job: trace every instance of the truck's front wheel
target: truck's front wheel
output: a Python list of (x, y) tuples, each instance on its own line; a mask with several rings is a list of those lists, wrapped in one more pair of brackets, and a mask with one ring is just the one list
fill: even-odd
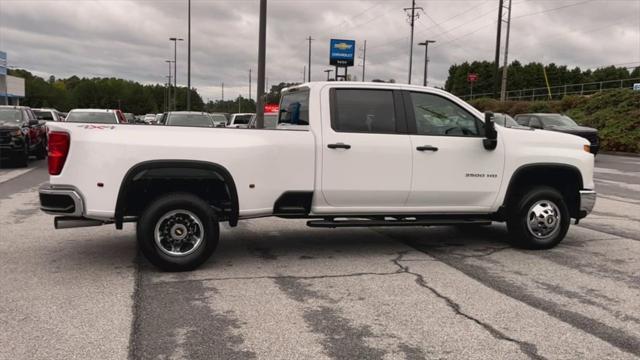
[(557, 190), (549, 187), (537, 187), (531, 189), (518, 199), (513, 202), (509, 209), (507, 224), (510, 236), (516, 245), (530, 249), (548, 249), (555, 246), (564, 239), (570, 224), (570, 217), (568, 209), (563, 197)]
[(190, 194), (177, 193), (164, 196), (152, 202), (140, 216), (137, 226), (137, 236), (140, 249), (145, 256), (151, 263), (165, 271), (188, 271), (196, 268), (208, 259), (217, 247), (219, 235), (219, 227), (216, 215), (209, 205), (198, 197)]

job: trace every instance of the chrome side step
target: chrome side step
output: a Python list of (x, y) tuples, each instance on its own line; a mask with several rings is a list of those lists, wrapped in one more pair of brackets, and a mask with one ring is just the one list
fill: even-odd
[(307, 222), (307, 226), (312, 227), (337, 228), (340, 227), (382, 227), (405, 226), (438, 226), (470, 224), (479, 225), (489, 225), (493, 222), (489, 219), (477, 218), (467, 218), (469, 219), (455, 218), (411, 219), (393, 219), (389, 220), (385, 219), (347, 219), (341, 220), (332, 219), (316, 220), (311, 220)]
[(80, 217), (59, 216), (54, 218), (54, 225), (55, 229), (63, 229), (84, 227), (99, 226), (106, 224), (113, 223), (99, 220), (91, 219)]

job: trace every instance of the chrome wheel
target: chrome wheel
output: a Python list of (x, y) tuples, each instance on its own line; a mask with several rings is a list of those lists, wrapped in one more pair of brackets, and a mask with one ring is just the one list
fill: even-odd
[(204, 228), (202, 223), (198, 217), (193, 213), (187, 210), (180, 209), (168, 212), (159, 218), (156, 224), (154, 234), (155, 242), (159, 249), (164, 253), (171, 256), (185, 256), (191, 254), (202, 244), (204, 237)]
[(527, 217), (527, 227), (529, 232), (535, 237), (542, 240), (553, 237), (560, 229), (561, 218), (559, 209), (556, 204), (548, 200), (541, 200), (534, 203), (529, 209)]

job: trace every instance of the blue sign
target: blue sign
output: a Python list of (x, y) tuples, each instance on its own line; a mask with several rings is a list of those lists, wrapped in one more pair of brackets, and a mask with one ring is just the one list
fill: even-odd
[(354, 62), (355, 52), (355, 40), (350, 40), (330, 39), (330, 63), (331, 65), (347, 67), (348, 66), (353, 66)]
[(0, 75), (7, 75), (7, 57), (6, 52), (0, 51)]
[(640, 91), (640, 83), (634, 83), (633, 86), (633, 90), (636, 91)]

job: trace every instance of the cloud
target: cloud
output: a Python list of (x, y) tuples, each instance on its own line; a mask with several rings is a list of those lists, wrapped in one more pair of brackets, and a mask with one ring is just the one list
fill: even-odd
[[(44, 75), (67, 76), (113, 76), (149, 83), (162, 83), (168, 71), (165, 59), (173, 59), (173, 44), (167, 39), (173, 35), (187, 39), (187, 0), (101, 0), (1, 0), (0, 5), (0, 48), (8, 53), (9, 64)], [(355, 66), (348, 72), (362, 78), (362, 43), (367, 40), (367, 80), (378, 78), (407, 82), (409, 42), (409, 26), (404, 8), (410, 6), (410, 1), (268, 0), (267, 75), (269, 83), (301, 81), (308, 54), (307, 36), (312, 36), (312, 80), (324, 80), (328, 68), (329, 38), (355, 38), (359, 51)], [(514, 0), (509, 57), (523, 62), (536, 61), (591, 68), (613, 64), (640, 65), (640, 0), (581, 1), (577, 0)], [(255, 95), (258, 33), (258, 0), (192, 0), (192, 84), (207, 100), (220, 98), (220, 84), (225, 82), (225, 97), (248, 96), (248, 71), (253, 68), (253, 90)], [(415, 43), (428, 39), (437, 40), (429, 48), (429, 80), (432, 85), (443, 86), (450, 64), (479, 59), (492, 60), (494, 56), (497, 0), (418, 0), (417, 5), (423, 7), (415, 26)], [(185, 41), (178, 44), (178, 83), (186, 84), (187, 45)], [(424, 47), (414, 46), (413, 80), (419, 83), (422, 79)]]

